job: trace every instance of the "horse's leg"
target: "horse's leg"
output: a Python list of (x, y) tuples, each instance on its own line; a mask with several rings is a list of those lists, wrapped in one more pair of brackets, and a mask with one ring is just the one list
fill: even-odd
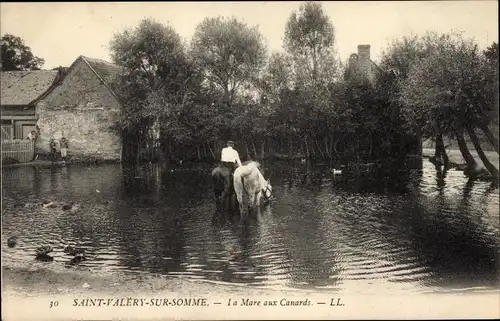
[(257, 194), (256, 193), (255, 200), (255, 206), (258, 207), (260, 206), (260, 202), (262, 195), (262, 191), (258, 191), (260, 192)]
[(249, 212), (253, 212), (253, 210), (255, 207), (255, 193), (249, 193), (248, 197), (249, 201), (248, 202), (248, 206)]
[(226, 195), (226, 209), (228, 213), (232, 210), (233, 206), (232, 208), (232, 200), (233, 196), (231, 192), (232, 191), (228, 191), (228, 193)]
[(227, 186), (228, 184), (228, 211), (232, 211), (234, 208), (235, 191), (234, 184), (234, 179), (233, 174), (231, 174), (228, 179)]
[(237, 204), (236, 200), (236, 196), (234, 192), (234, 190), (233, 190), (230, 196), (230, 207), (233, 212), (236, 208), (237, 210), (236, 202)]
[(235, 177), (233, 174), (233, 186), (239, 206), (240, 216), (243, 216), (244, 212), (243, 203), (243, 183), (239, 177)]
[(220, 193), (219, 191), (215, 189), (214, 192), (215, 200), (217, 209), (221, 208), (220, 207)]
[(212, 175), (214, 186), (214, 193), (217, 209), (220, 209), (223, 205), (222, 201), (223, 191), (221, 184), (222, 183), (219, 176), (212, 174), (213, 176)]
[(223, 190), (220, 195), (219, 201), (220, 203), (221, 210), (224, 210), (225, 208), (225, 193)]
[(243, 210), (243, 198), (242, 191), (239, 185), (235, 185), (235, 192), (239, 207), (240, 215), (242, 215), (244, 214)]
[(240, 216), (243, 216), (244, 214), (244, 208), (243, 204), (242, 197), (238, 197), (239, 206)]

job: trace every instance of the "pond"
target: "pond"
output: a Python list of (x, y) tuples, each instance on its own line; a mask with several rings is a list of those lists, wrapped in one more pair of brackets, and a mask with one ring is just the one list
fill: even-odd
[[(3, 169), (2, 258), (4, 265), (31, 266), (43, 265), (58, 272), (68, 268), (105, 273), (128, 273), (139, 276), (145, 273), (155, 273), (177, 278), (201, 279), (206, 282), (277, 288), (295, 288), (331, 291), (344, 290), (364, 292), (380, 291), (393, 292), (488, 291), (499, 289), (499, 202), (498, 188), (484, 182), (470, 182), (460, 171), (448, 171), (445, 176), (424, 160), (423, 170), (403, 173), (397, 179), (385, 180), (348, 179), (333, 175), (323, 166), (289, 165), (282, 163), (264, 164), (265, 177), (271, 177), (275, 200), (256, 214), (242, 220), (237, 216), (222, 215), (216, 211), (209, 166), (176, 166), (146, 165), (131, 170), (117, 164), (90, 166), (69, 165), (65, 167), (38, 168), (26, 166)], [(76, 266), (66, 266), (71, 257), (62, 251), (67, 244), (84, 248), (89, 259)], [(38, 262), (34, 260), (36, 247), (47, 244), (53, 246), (54, 262)], [(58, 203), (58, 208), (44, 208), (40, 206), (43, 199)], [(78, 210), (64, 211), (60, 206), (70, 202), (77, 204)], [(7, 247), (7, 237), (18, 236), (17, 247)]]

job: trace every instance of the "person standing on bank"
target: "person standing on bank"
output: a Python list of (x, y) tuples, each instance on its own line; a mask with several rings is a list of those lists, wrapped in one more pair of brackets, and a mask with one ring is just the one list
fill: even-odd
[(56, 153), (56, 143), (54, 138), (51, 138), (50, 141), (49, 145), (50, 147), (50, 153), (52, 160), (52, 161), (56, 161), (57, 154)]
[(62, 137), (60, 143), (61, 156), (63, 161), (65, 162), (66, 160), (67, 155), (68, 143), (67, 139), (64, 137)]
[(228, 141), (227, 143), (227, 147), (223, 148), (221, 154), (221, 165), (229, 169), (233, 172), (238, 167), (242, 165), (240, 160), (239, 153), (233, 148), (234, 146), (234, 142), (232, 141)]
[(36, 140), (37, 137), (36, 132), (36, 130), (35, 132), (34, 130), (30, 132), (27, 137), (28, 140), (32, 141)]

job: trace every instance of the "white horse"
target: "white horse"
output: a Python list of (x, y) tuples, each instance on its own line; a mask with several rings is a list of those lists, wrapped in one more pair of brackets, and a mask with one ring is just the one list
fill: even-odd
[(268, 202), (272, 196), (272, 187), (269, 180), (265, 179), (259, 169), (260, 163), (252, 161), (237, 168), (234, 172), (233, 178), (234, 182), (234, 187), (239, 205), (241, 215), (243, 215), (243, 190), (248, 194), (248, 207), (250, 211), (260, 206), (261, 198), (264, 198), (264, 202)]

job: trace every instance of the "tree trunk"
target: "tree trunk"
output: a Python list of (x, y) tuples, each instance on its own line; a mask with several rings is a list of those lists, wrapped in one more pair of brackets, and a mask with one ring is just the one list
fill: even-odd
[(261, 144), (261, 160), (264, 160), (265, 152), (265, 141), (262, 141)]
[(497, 153), (499, 153), (499, 141), (493, 134), (489, 128), (487, 124), (481, 124), (480, 127), (483, 132), (486, 136), (489, 142), (494, 148)]
[[(419, 157), (421, 158), (422, 156), (422, 133), (420, 128), (416, 123), (415, 125), (415, 131), (416, 135), (417, 151)], [(390, 145), (389, 153), (391, 153), (392, 146), (390, 143), (389, 147)]]
[(486, 168), (491, 174), (494, 178), (496, 180), (498, 179), (499, 173), (497, 168), (490, 162), (482, 149), (478, 138), (475, 133), (473, 128), (471, 127), (467, 127), (467, 131), (480, 158)]
[(209, 148), (210, 152), (215, 160), (217, 160), (217, 158), (214, 153), (209, 143), (207, 143), (207, 144)]
[(436, 136), (435, 146), (434, 159), (437, 161), (441, 156), (441, 151), (439, 147), (438, 140), (438, 136)]
[[(393, 145), (391, 141), (391, 138), (389, 137), (385, 137), (387, 142), (388, 149), (387, 151), (388, 155), (392, 155), (393, 151)], [(420, 140), (419, 136), (417, 136), (417, 141)], [(400, 151), (400, 148), (399, 149)]]
[(306, 157), (308, 160), (310, 156), (309, 152), (309, 148), (308, 145), (307, 136), (304, 136), (305, 147), (306, 151)]
[(333, 150), (337, 156), (339, 154), (337, 148), (337, 146), (340, 141), (340, 137), (338, 137), (335, 141), (334, 145), (333, 146)]
[(245, 145), (247, 156), (248, 159), (252, 158), (251, 157), (247, 142), (245, 140)]
[(356, 137), (356, 152), (355, 150), (356, 158), (356, 164), (360, 165), (358, 164), (362, 163), (360, 162), (359, 149), (359, 139), (360, 138)]
[(370, 137), (369, 142), (370, 145), (369, 146), (368, 158), (371, 160), (373, 157), (372, 158), (373, 148), (373, 139), (374, 138)]
[(320, 145), (317, 139), (315, 137), (314, 142), (315, 142), (318, 149), (320, 153), (323, 157), (324, 158), (326, 158), (325, 155), (321, 149)]
[(456, 137), (459, 148), (462, 155), (466, 163), (469, 170), (474, 171), (477, 169), (477, 164), (475, 160), (469, 150), (466, 143), (462, 132), (456, 132)]
[(330, 139), (329, 150), (330, 155), (333, 156), (333, 150), (334, 140), (334, 136), (332, 135)]
[(256, 147), (254, 141), (252, 141), (252, 146), (255, 158), (258, 158), (258, 155)]
[(325, 135), (324, 144), (325, 142), (325, 152), (328, 157), (329, 159), (330, 157), (330, 155), (328, 145), (329, 147), (328, 140), (328, 135)]
[(140, 158), (140, 148), (141, 144), (140, 139), (137, 141), (137, 145), (136, 160), (136, 164), (139, 164)]
[(447, 155), (442, 136), (441, 134), (437, 134), (436, 137), (435, 156), (437, 162), (437, 158), (442, 159), (445, 168), (448, 168), (449, 164), (449, 159)]

